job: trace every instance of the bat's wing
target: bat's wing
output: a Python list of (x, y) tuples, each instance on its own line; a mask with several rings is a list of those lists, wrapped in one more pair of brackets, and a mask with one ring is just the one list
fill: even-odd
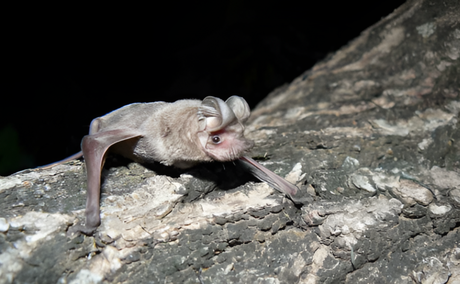
[(262, 181), (267, 182), (271, 186), (279, 191), (288, 195), (292, 199), (297, 192), (298, 188), (281, 177), (277, 175), (257, 162), (251, 158), (246, 156), (243, 156), (239, 159), (248, 165), (247, 169), (248, 168), (255, 177)]
[(100, 195), (101, 171), (107, 150), (113, 145), (122, 141), (142, 136), (139, 130), (125, 129), (117, 129), (115, 130), (104, 131), (85, 136), (82, 141), (82, 150), (85, 161), (87, 174), (87, 186), (86, 221), (85, 226), (75, 226), (69, 229), (70, 234), (71, 233), (78, 231), (88, 235), (92, 234), (100, 224)]

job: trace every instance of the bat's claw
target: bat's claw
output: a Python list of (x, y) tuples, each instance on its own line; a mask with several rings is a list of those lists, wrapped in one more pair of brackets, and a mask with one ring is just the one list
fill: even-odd
[(66, 236), (71, 238), (80, 234), (83, 234), (89, 236), (93, 235), (96, 230), (97, 230), (97, 226), (95, 227), (90, 227), (78, 224), (70, 227), (67, 231)]
[(299, 191), (300, 194), (298, 194), (294, 196), (289, 196), (292, 201), (296, 204), (299, 205), (303, 205), (310, 204), (314, 202), (314, 198), (312, 196), (305, 192)]

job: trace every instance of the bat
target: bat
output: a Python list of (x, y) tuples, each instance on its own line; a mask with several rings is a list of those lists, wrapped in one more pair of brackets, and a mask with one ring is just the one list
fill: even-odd
[(100, 199), (101, 171), (108, 151), (119, 154), (134, 161), (142, 163), (158, 162), (164, 165), (185, 169), (202, 162), (219, 161), (223, 162), (237, 160), (242, 161), (254, 176), (291, 197), (296, 194), (298, 188), (258, 163), (248, 156), (244, 156), (254, 145), (253, 141), (244, 138), (244, 124), (250, 116), (250, 110), (246, 101), (241, 97), (233, 96), (224, 101), (216, 97), (208, 96), (203, 101), (197, 100), (181, 100), (171, 103), (162, 102), (142, 103), (135, 103), (127, 105), (95, 119), (91, 122), (89, 134), (83, 137), (81, 144), (82, 151), (59, 162), (45, 166), (47, 168), (83, 156), (86, 164), (87, 184), (87, 197), (85, 214), (86, 220), (85, 225), (76, 225), (70, 228), (69, 232), (79, 232), (89, 235), (93, 234), (101, 222), (100, 217)]

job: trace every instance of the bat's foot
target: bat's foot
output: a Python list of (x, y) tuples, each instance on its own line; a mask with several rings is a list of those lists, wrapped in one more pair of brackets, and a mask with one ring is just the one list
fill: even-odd
[(310, 204), (314, 202), (314, 198), (307, 193), (301, 192), (301, 193), (294, 196), (289, 196), (292, 201), (297, 205), (305, 205)]
[(77, 235), (82, 234), (89, 236), (93, 235), (96, 230), (97, 230), (97, 226), (94, 227), (81, 225), (77, 224), (78, 225), (71, 226), (67, 231), (66, 235), (69, 237), (73, 237)]

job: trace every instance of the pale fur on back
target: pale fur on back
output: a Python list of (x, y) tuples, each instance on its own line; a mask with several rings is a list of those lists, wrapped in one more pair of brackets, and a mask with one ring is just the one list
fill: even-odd
[(122, 155), (139, 162), (151, 162), (155, 161), (170, 166), (172, 165), (181, 168), (187, 168), (199, 162), (212, 160), (201, 148), (197, 140), (196, 134), (199, 128), (198, 123), (198, 109), (201, 104), (201, 100), (181, 100), (171, 103), (160, 102), (148, 103), (136, 103), (125, 106), (96, 119), (92, 121), (90, 134), (118, 129), (137, 129), (142, 136), (121, 142), (111, 147), (111, 151)]

